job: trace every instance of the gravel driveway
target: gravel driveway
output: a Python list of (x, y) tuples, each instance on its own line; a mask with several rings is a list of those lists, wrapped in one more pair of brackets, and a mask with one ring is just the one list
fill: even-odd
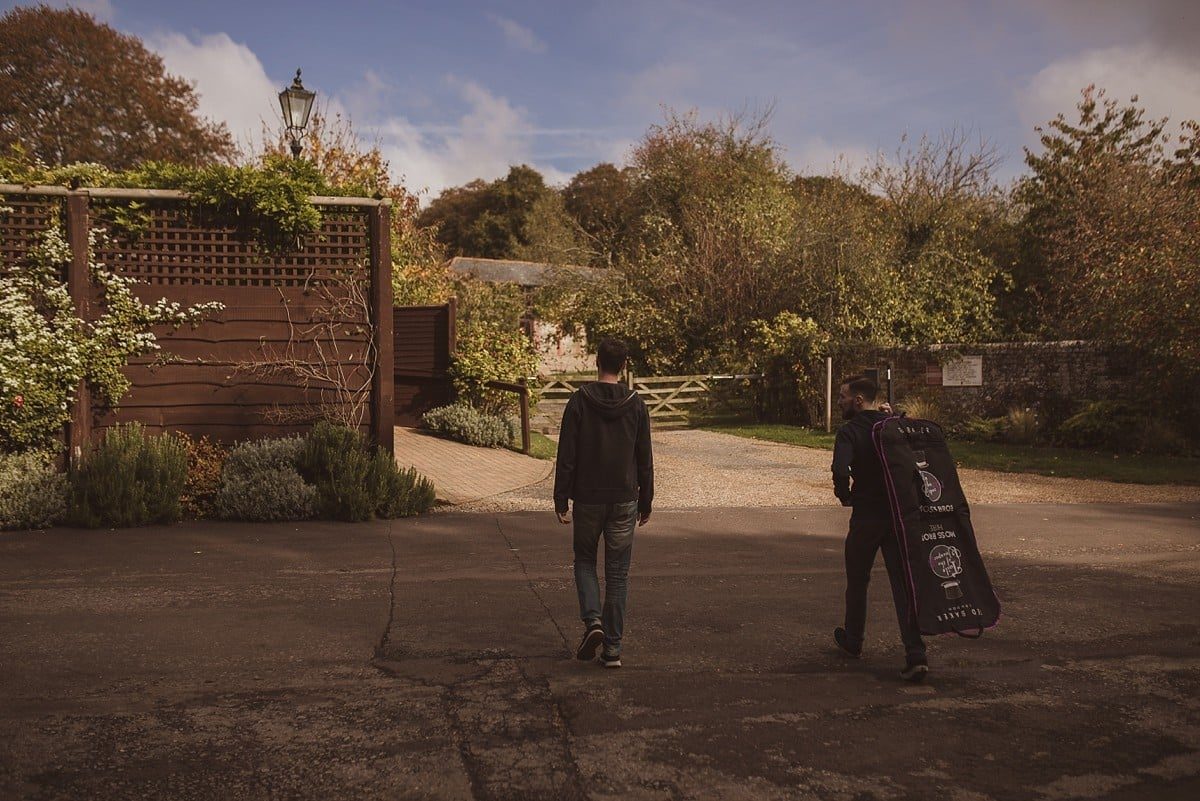
[[(704, 430), (681, 430), (654, 433), (656, 509), (819, 506), (836, 505), (830, 480), (830, 451), (754, 440)], [(1200, 502), (1200, 487), (1169, 485), (1133, 485), (1103, 481), (965, 469), (959, 473), (969, 500), (975, 503), (1095, 503)], [(552, 477), (524, 488), (452, 508), (456, 511), (502, 512), (524, 510), (546, 510), (552, 508)]]

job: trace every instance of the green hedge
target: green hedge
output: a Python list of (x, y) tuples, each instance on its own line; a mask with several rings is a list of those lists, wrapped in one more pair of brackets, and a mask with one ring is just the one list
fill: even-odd
[(81, 461), (71, 472), (71, 502), (70, 519), (75, 523), (89, 528), (108, 527), (126, 527), (175, 522), (181, 517), (180, 500), (187, 477), (188, 454), (186, 446), (179, 438), (171, 435), (147, 435), (139, 424), (110, 428), (101, 441), (87, 451)]

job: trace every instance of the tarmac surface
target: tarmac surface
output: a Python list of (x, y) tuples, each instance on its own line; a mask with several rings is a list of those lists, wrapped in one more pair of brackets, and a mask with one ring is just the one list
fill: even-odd
[(569, 531), (548, 513), (446, 514), (379, 524), (193, 524), (112, 532), (0, 533), (0, 799), (947, 799), (1200, 799), (1200, 505), (977, 505), (972, 516), (1005, 613), (1001, 625), (977, 642), (941, 637), (931, 641), (932, 674), (923, 686), (900, 681), (901, 652), (881, 563), (872, 587), (867, 652), (858, 662), (838, 656), (829, 635), (843, 613), (841, 548), (847, 513), (839, 508), (746, 509), (658, 512), (635, 541), (623, 669), (607, 670), (569, 658), (580, 631), (572, 580)]

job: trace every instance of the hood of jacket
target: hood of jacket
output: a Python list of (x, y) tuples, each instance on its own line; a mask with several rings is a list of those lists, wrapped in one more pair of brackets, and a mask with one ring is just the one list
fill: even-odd
[(880, 410), (864, 410), (854, 415), (848, 422), (850, 425), (864, 429), (869, 437), (874, 424), (890, 416)]
[(634, 401), (638, 394), (621, 384), (602, 382), (597, 381), (587, 384), (580, 388), (580, 393), (585, 402), (604, 419), (614, 419), (634, 412), (638, 405)]

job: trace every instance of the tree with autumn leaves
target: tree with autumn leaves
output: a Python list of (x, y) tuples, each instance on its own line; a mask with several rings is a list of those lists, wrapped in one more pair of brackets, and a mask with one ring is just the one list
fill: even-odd
[(115, 170), (134, 168), (148, 161), (166, 161), (195, 166), (233, 160), (236, 149), (225, 124), (202, 119), (197, 112), (198, 98), (191, 83), (165, 72), (162, 60), (135, 37), (121, 33), (78, 10), (38, 6), (14, 8), (0, 17), (0, 153), (19, 146), (28, 156), (52, 167), (87, 161)]

